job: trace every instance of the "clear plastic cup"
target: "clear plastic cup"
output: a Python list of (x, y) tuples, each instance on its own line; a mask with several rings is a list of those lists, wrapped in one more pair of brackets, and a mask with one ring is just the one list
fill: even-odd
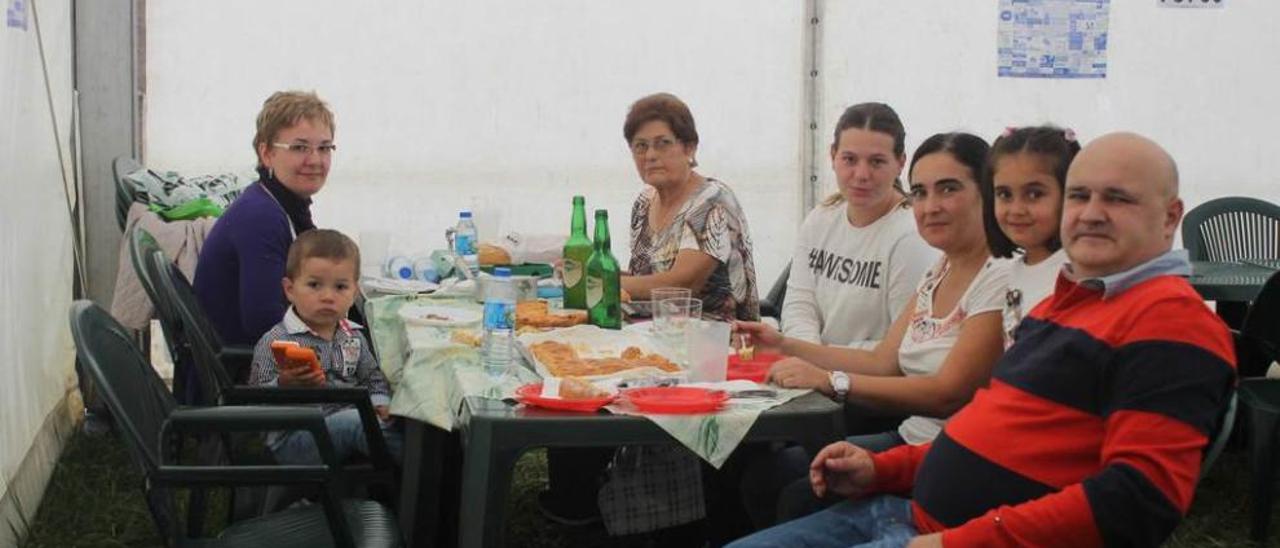
[(686, 297), (675, 297), (653, 302), (654, 320), (654, 329), (657, 334), (664, 334), (683, 333), (687, 323), (691, 320), (701, 320), (702, 304), (701, 299)]
[(691, 298), (692, 294), (691, 290), (687, 288), (675, 287), (661, 287), (650, 290), (650, 300), (654, 303), (673, 298)]
[(685, 331), (689, 380), (693, 382), (722, 382), (726, 380), (731, 328), (731, 324), (723, 322), (713, 321), (692, 320), (687, 323)]
[(691, 322), (695, 322), (701, 319), (702, 301), (696, 298), (679, 297), (666, 299), (654, 303), (654, 310), (653, 333), (660, 343), (667, 347), (676, 355), (672, 356), (676, 362), (687, 366), (688, 342), (686, 336), (686, 332)]

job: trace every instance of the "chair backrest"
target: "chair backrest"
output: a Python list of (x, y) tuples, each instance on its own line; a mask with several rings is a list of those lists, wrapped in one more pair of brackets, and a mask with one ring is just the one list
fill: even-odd
[(1251, 336), (1270, 343), (1280, 350), (1280, 271), (1272, 274), (1257, 295), (1245, 317), (1242, 327), (1242, 332)]
[(131, 264), (141, 285), (151, 301), (161, 325), (171, 355), (175, 360), (179, 359), (178, 353), (181, 337), (181, 321), (175, 308), (161, 294), (156, 282), (158, 272), (153, 272), (153, 268), (148, 267), (147, 257), (156, 254), (165, 255), (152, 235), (141, 227), (135, 227), (130, 238), (128, 247)]
[(113, 162), (113, 172), (116, 190), (116, 215), (119, 227), (123, 231), (125, 226), (129, 209), (133, 202), (137, 200), (138, 194), (134, 186), (125, 179), (130, 174), (144, 167), (130, 156), (119, 156)]
[(761, 302), (761, 315), (780, 319), (781, 313), (784, 304), (791, 265), (792, 264), (788, 263), (765, 297)]
[(1191, 260), (1224, 262), (1245, 259), (1280, 259), (1280, 206), (1258, 199), (1243, 197), (1227, 197), (1211, 200), (1198, 206), (1187, 213), (1182, 226), (1183, 245), (1188, 250)]
[[(1262, 361), (1261, 367), (1257, 368), (1250, 364), (1240, 363), (1242, 369), (1249, 365), (1251, 373), (1255, 368), (1265, 372), (1265, 367), (1275, 360), (1280, 359), (1280, 271), (1271, 275), (1250, 306), (1241, 326), (1241, 335), (1250, 341), (1252, 348), (1262, 352), (1258, 355), (1246, 358)], [(1242, 360), (1246, 359), (1245, 355), (1237, 357)]]
[(154, 519), (162, 534), (169, 539), (176, 532), (175, 519), (178, 515), (172, 494), (166, 489), (155, 488), (151, 479), (159, 467), (163, 425), (176, 407), (176, 403), (159, 376), (136, 346), (128, 331), (100, 307), (87, 300), (73, 302), (70, 313), (70, 324), (78, 358), (95, 382), (99, 392), (112, 412), (119, 433), (146, 479), (143, 488)]
[(201, 307), (190, 283), (182, 272), (161, 253), (157, 252), (145, 257), (149, 271), (154, 278), (161, 299), (166, 301), (175, 311), (184, 345), (189, 351), (203, 389), (201, 395), (204, 399), (201, 403), (215, 405), (220, 395), (233, 386), (233, 380), (217, 358), (224, 344)]

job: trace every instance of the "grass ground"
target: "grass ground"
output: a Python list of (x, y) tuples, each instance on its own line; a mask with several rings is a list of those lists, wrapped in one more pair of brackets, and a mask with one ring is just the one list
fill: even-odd
[[(161, 543), (139, 490), (140, 476), (121, 443), (112, 436), (92, 437), (77, 433), (69, 443), (57, 467), (24, 546), (30, 548), (157, 546)], [(1247, 537), (1249, 514), (1247, 456), (1242, 450), (1228, 448), (1199, 487), (1189, 515), (1167, 544), (1173, 547), (1203, 547), (1252, 546)], [(677, 548), (672, 544), (653, 539), (628, 539), (622, 542), (607, 538), (600, 527), (568, 528), (548, 522), (537, 512), (536, 495), (546, 482), (545, 457), (543, 451), (532, 451), (519, 461), (510, 504), (507, 536), (512, 546), (537, 547), (655, 545)], [(1273, 518), (1273, 541), (1268, 545), (1280, 547), (1280, 507)]]

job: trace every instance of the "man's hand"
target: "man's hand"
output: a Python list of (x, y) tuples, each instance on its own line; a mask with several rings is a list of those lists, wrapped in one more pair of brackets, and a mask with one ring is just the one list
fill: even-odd
[(772, 365), (765, 380), (783, 388), (810, 388), (815, 389), (829, 396), (834, 394), (834, 390), (831, 386), (829, 372), (817, 366), (799, 358), (790, 357), (780, 360)]
[(915, 537), (907, 544), (908, 548), (940, 548), (943, 546), (941, 533), (934, 533)]
[(385, 405), (375, 405), (374, 408), (375, 412), (379, 419), (383, 422), (388, 422), (392, 419), (389, 410), (389, 406)]
[(780, 348), (785, 337), (776, 329), (769, 325), (759, 322), (753, 322), (735, 321), (732, 329), (735, 335), (745, 334), (749, 337), (748, 345), (755, 347), (757, 352), (769, 352), (780, 353)]
[(829, 445), (820, 451), (811, 463), (809, 474), (814, 493), (820, 498), (824, 497), (828, 491), (849, 498), (859, 496), (867, 492), (874, 483), (875, 477), (875, 469), (869, 452), (842, 440)]

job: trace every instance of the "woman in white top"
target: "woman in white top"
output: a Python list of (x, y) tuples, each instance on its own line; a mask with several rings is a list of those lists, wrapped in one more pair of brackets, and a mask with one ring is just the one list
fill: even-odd
[(993, 256), (1011, 258), (1009, 286), (1003, 311), (1003, 328), (1005, 349), (1013, 344), (1017, 327), (1029, 311), (1052, 292), (1058, 274), (1067, 259), (1059, 235), (1066, 171), (1080, 147), (1073, 132), (1050, 126), (1031, 126), (1019, 128), (1008, 128), (994, 143), (989, 154), (983, 179), (984, 204), (990, 251)]
[(920, 276), (936, 258), (938, 253), (924, 242), (917, 232), (899, 177), (905, 164), (905, 129), (894, 109), (882, 103), (862, 103), (846, 108), (836, 125), (830, 155), (839, 190), (810, 212), (800, 229), (791, 264), (781, 322), (784, 335), (813, 343), (870, 349), (877, 344), (914, 291)]
[(919, 283), (915, 297), (901, 311), (883, 339), (871, 350), (825, 346), (785, 336), (763, 323), (738, 322), (736, 328), (762, 347), (779, 350), (790, 357), (773, 365), (767, 378), (782, 388), (813, 388), (841, 400), (848, 398), (870, 408), (912, 415), (895, 431), (857, 440), (878, 451), (903, 443), (921, 444), (932, 440), (946, 418), (970, 400), (974, 391), (988, 382), (994, 364), (1002, 354), (1001, 311), (1007, 287), (1007, 261), (994, 260), (988, 252), (979, 184), (988, 147), (980, 137), (964, 133), (937, 134), (923, 142), (913, 157), (909, 173), (912, 208), (917, 227), (924, 240), (944, 254)]

